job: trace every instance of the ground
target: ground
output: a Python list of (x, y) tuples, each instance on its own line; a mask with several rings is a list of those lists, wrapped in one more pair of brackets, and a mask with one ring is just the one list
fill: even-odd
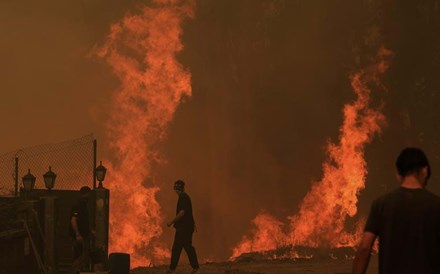
[[(233, 263), (229, 262), (225, 263), (213, 263), (201, 265), (201, 274), (306, 274), (310, 273), (317, 274), (351, 274), (352, 259), (342, 260), (323, 259), (321, 260), (286, 261), (259, 262)], [(166, 272), (167, 266), (160, 266), (162, 267), (139, 268), (132, 270), (130, 274), (157, 274)], [(367, 274), (374, 274), (378, 273), (377, 268), (377, 256), (373, 256), (368, 269)], [(192, 271), (189, 265), (178, 266), (177, 274), (188, 274)]]

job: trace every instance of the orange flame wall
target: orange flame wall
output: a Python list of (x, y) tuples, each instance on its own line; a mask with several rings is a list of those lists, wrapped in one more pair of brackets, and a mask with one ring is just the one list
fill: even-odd
[(329, 247), (354, 246), (357, 238), (362, 230), (358, 228), (354, 233), (347, 232), (345, 227), (347, 217), (354, 217), (357, 212), (358, 193), (365, 188), (365, 178), (367, 174), (366, 163), (364, 157), (365, 145), (371, 142), (373, 135), (379, 132), (385, 123), (385, 118), (382, 113), (370, 106), (370, 100), (371, 86), (381, 87), (379, 77), (388, 69), (388, 62), (391, 52), (383, 48), (378, 53), (377, 58), (372, 65), (355, 73), (351, 77), (351, 85), (357, 97), (355, 101), (344, 106), (343, 112), (344, 116), (343, 123), (340, 129), (339, 144), (329, 143), (327, 149), (327, 158), (323, 165), (323, 178), (318, 182), (313, 184), (311, 189), (301, 203), (299, 213), (289, 218), (288, 231), (283, 230), (283, 224), (267, 214), (261, 214), (253, 220), (255, 228), (251, 237), (244, 237), (239, 245), (233, 249), (232, 258), (246, 252), (265, 251), (288, 245), (299, 245), (313, 247)]
[(111, 190), (110, 231), (110, 252), (116, 251), (130, 253), (132, 267), (159, 262), (169, 256), (169, 252), (156, 240), (162, 233), (163, 221), (160, 207), (155, 196), (160, 188), (153, 184), (150, 176), (152, 165), (163, 161), (157, 148), (166, 135), (167, 127), (183, 97), (191, 95), (191, 75), (176, 59), (176, 54), (182, 50), (183, 46), (180, 39), (182, 32), (181, 24), (185, 19), (193, 17), (195, 3), (191, 1), (165, 0), (155, 0), (151, 6), (143, 7), (139, 13), (125, 16), (119, 23), (112, 25), (110, 33), (105, 44), (97, 54), (108, 62), (122, 83), (120, 89), (114, 93), (108, 128), (109, 137), (116, 154), (117, 162), (110, 168), (109, 173), (112, 177), (108, 186)]

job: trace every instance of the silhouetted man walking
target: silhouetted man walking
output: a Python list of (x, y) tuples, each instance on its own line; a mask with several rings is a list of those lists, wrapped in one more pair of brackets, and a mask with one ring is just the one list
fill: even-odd
[(175, 218), (167, 224), (169, 228), (173, 224), (176, 230), (172, 251), (171, 261), (169, 269), (166, 273), (174, 273), (178, 263), (182, 249), (185, 249), (191, 265), (193, 269), (192, 273), (199, 273), (199, 266), (195, 249), (192, 244), (192, 236), (195, 228), (195, 224), (192, 211), (192, 206), (190, 197), (185, 191), (185, 183), (181, 180), (177, 180), (174, 185), (174, 189), (179, 197), (178, 200)]
[(372, 246), (377, 236), (379, 240), (379, 274), (440, 274), (440, 198), (432, 193), (425, 189), (431, 174), (429, 162), (423, 151), (417, 148), (406, 148), (401, 152), (396, 161), (397, 177), (400, 183), (400, 187), (380, 197), (373, 202), (366, 225), (364, 234), (357, 251), (353, 266), (353, 274), (365, 274), (369, 261)]

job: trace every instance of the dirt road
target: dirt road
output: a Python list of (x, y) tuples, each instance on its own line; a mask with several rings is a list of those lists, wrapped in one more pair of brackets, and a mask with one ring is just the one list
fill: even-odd
[[(330, 259), (326, 260), (288, 261), (256, 262), (240, 263), (229, 263), (231, 262), (205, 264), (201, 265), (202, 274), (310, 274), (350, 274), (352, 264), (352, 260), (334, 260)], [(167, 266), (160, 266), (162, 267), (140, 268), (132, 270), (132, 274), (161, 274), (166, 272)], [(373, 256), (368, 269), (367, 274), (377, 274), (377, 256)], [(186, 274), (191, 272), (190, 265), (178, 266), (177, 274)]]

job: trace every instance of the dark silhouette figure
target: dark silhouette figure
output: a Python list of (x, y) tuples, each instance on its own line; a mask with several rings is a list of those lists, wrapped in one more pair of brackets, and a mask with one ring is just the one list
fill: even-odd
[(174, 273), (178, 263), (182, 249), (185, 249), (191, 265), (193, 269), (192, 273), (199, 273), (199, 265), (195, 249), (192, 244), (192, 238), (195, 228), (195, 224), (192, 211), (192, 206), (190, 197), (185, 191), (185, 183), (181, 180), (177, 180), (174, 185), (174, 189), (179, 197), (178, 200), (175, 218), (171, 222), (167, 223), (169, 227), (173, 224), (176, 230), (172, 251), (171, 261), (169, 269), (166, 273)]
[(72, 238), (73, 246), (73, 258), (72, 273), (78, 273), (83, 270), (89, 271), (90, 259), (90, 247), (91, 231), (89, 222), (88, 201), (91, 190), (88, 186), (83, 186), (80, 190), (80, 198), (72, 207), (70, 221), (70, 234)]
[(401, 152), (396, 161), (397, 177), (400, 183), (400, 187), (380, 197), (373, 202), (362, 239), (359, 245), (353, 265), (353, 274), (360, 274), (365, 273), (369, 262), (371, 250), (377, 236), (379, 239), (379, 274), (413, 274), (418, 273), (429, 274), (440, 273), (440, 262), (439, 258), (440, 252), (440, 198), (434, 194), (425, 189), (431, 174), (430, 166), (427, 158), (423, 151), (417, 148), (406, 148)]

